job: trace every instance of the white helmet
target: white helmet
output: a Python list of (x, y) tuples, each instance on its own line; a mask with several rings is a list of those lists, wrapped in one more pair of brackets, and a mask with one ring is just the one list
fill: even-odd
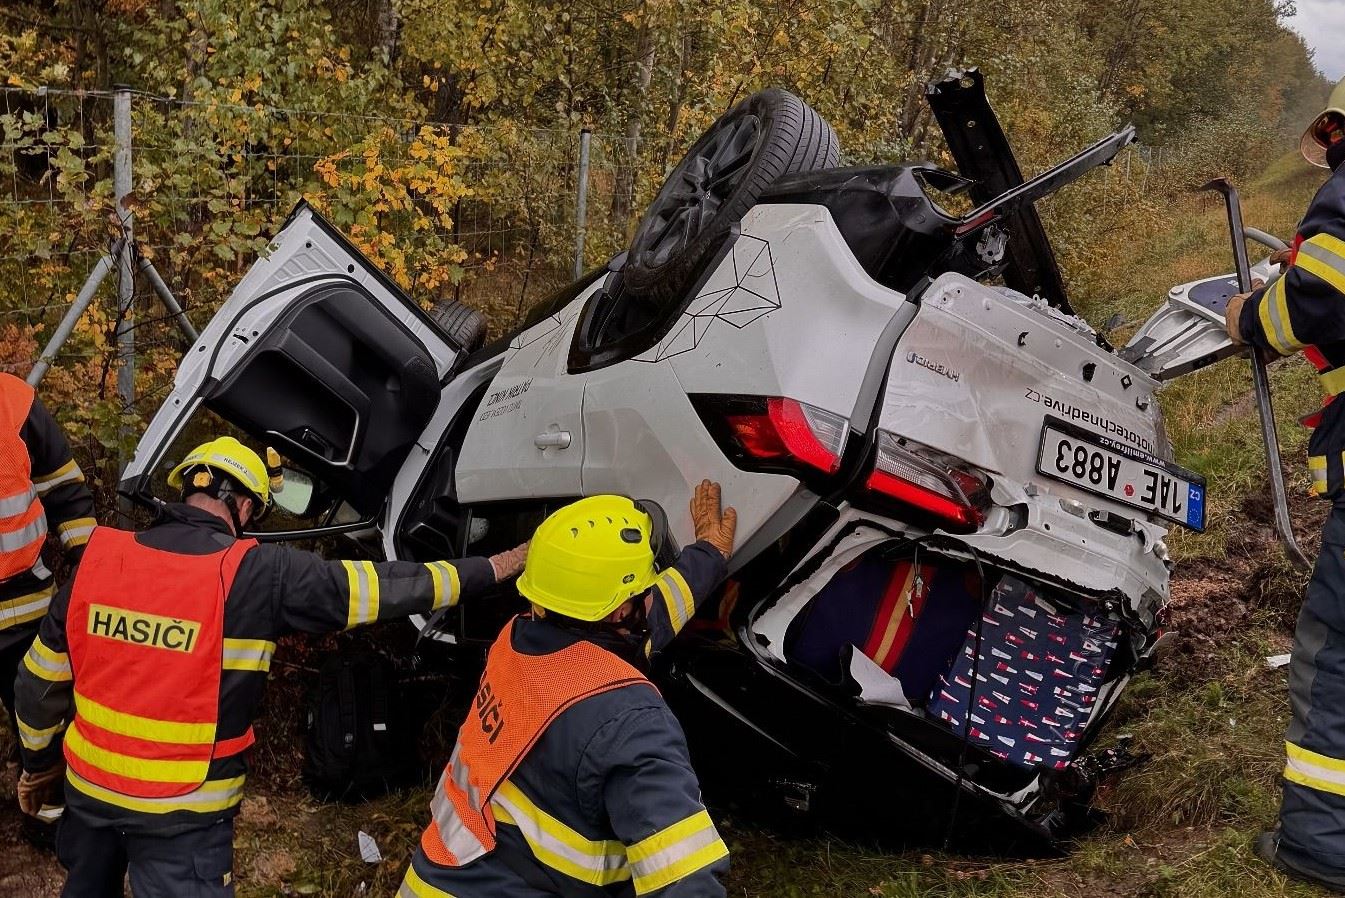
[(1300, 148), (1305, 160), (1318, 167), (1327, 168), (1327, 149), (1329, 145), (1330, 124), (1334, 117), (1338, 117), (1345, 126), (1345, 78), (1336, 85), (1329, 98), (1327, 108), (1308, 126), (1301, 139)]

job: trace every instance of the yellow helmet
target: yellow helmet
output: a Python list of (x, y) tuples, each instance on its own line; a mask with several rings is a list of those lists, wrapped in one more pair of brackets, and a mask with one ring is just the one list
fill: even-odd
[(180, 490), (184, 485), (184, 472), (192, 468), (202, 466), (218, 471), (235, 479), (246, 489), (259, 498), (263, 506), (269, 505), (271, 498), (271, 478), (267, 466), (258, 454), (231, 436), (223, 436), (197, 446), (168, 475), (168, 486)]
[(540, 607), (583, 621), (601, 621), (628, 599), (643, 594), (653, 583), (656, 576), (652, 518), (629, 498), (613, 495), (599, 495), (580, 500), (554, 512), (539, 526), (531, 542), (526, 563), (517, 588), (522, 595)]
[(1342, 79), (1333, 90), (1328, 100), (1327, 107), (1308, 127), (1301, 138), (1300, 149), (1305, 159), (1313, 165), (1324, 168), (1328, 167), (1326, 156), (1328, 142), (1323, 130), (1329, 116), (1335, 114), (1345, 118), (1345, 79)]

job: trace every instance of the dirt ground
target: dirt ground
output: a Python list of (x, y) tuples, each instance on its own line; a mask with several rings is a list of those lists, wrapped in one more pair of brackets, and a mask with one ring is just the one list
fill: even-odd
[(15, 786), (18, 774), (18, 765), (14, 762), (7, 762), (0, 777), (0, 846), (0, 894), (15, 896), (31, 896), (35, 898), (59, 895), (63, 877), (52, 853), (34, 848), (20, 833), (22, 817), (15, 798)]

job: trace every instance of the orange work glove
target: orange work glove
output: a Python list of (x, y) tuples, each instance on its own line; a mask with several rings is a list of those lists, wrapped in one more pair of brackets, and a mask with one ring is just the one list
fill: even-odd
[(17, 787), (18, 802), (23, 813), (36, 818), (52, 792), (54, 787), (64, 775), (65, 765), (63, 761), (46, 770), (35, 773), (24, 771), (20, 776)]
[(495, 574), (496, 583), (501, 582), (522, 572), (528, 555), (529, 541), (514, 548), (492, 556), (489, 559)]
[[(1230, 298), (1225, 313), (1225, 329), (1234, 345), (1244, 345), (1246, 341), (1240, 330), (1240, 316), (1246, 300), (1250, 297), (1251, 292), (1236, 295)], [(1265, 281), (1256, 278), (1253, 282), (1253, 291), (1263, 286)]]
[(720, 485), (707, 479), (697, 485), (690, 503), (690, 512), (697, 540), (703, 540), (714, 546), (727, 560), (733, 549), (737, 518), (736, 510), (732, 507), (721, 509), (721, 490)]

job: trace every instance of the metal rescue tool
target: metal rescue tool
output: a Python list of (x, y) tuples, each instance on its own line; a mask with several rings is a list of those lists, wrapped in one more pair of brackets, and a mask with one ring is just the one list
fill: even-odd
[[(1274, 508), (1274, 526), (1289, 558), (1296, 565), (1305, 570), (1311, 569), (1311, 563), (1297, 543), (1290, 518), (1267, 368), (1267, 361), (1260, 351), (1250, 348), (1254, 390), (1266, 451), (1272, 501)], [(1253, 290), (1251, 272), (1246, 249), (1246, 237), (1239, 197), (1235, 188), (1226, 178), (1217, 178), (1202, 186), (1200, 190), (1211, 190), (1220, 193), (1225, 201), (1235, 260), (1239, 292), (1245, 293)]]

